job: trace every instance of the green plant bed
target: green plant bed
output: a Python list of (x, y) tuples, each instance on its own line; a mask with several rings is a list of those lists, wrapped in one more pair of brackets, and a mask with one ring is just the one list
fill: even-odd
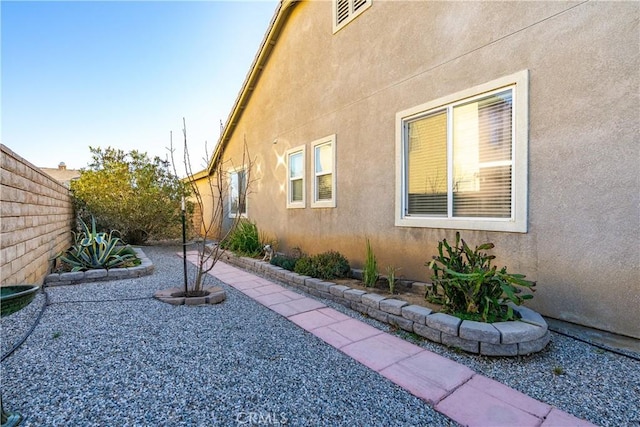
[(351, 269), (348, 261), (341, 253), (334, 251), (330, 251), (319, 254), (310, 257), (304, 256), (297, 260), (293, 271), (299, 274), (325, 280), (339, 278), (344, 278), (349, 276)]
[[(443, 308), (427, 301), (424, 297), (424, 289), (427, 284), (410, 282), (403, 280), (398, 282), (395, 290), (398, 294), (390, 294), (388, 281), (379, 279), (373, 287), (365, 287), (363, 281), (356, 277), (323, 281), (299, 275), (276, 267), (266, 269), (263, 263), (257, 260), (237, 257), (228, 257), (231, 263), (240, 267), (258, 272), (262, 275), (288, 284), (314, 296), (334, 301), (372, 318), (437, 343), (467, 352), (489, 356), (511, 357), (527, 355), (541, 351), (547, 346), (551, 337), (547, 324), (542, 316), (530, 309), (506, 302), (515, 313), (513, 321), (481, 322), (461, 318), (443, 312)], [(362, 278), (362, 271), (354, 270), (354, 276)]]
[(270, 263), (273, 265), (283, 268), (289, 271), (294, 271), (295, 265), (299, 258), (292, 257), (280, 255), (275, 255), (277, 256), (273, 257)]
[[(76, 271), (87, 271), (92, 270), (99, 269), (101, 268), (95, 268), (87, 267), (74, 270), (73, 266), (67, 263), (63, 262), (58, 262), (53, 271), (53, 273), (64, 273)], [(111, 267), (107, 269), (117, 268), (121, 269), (133, 267), (140, 266), (142, 261), (137, 257), (127, 262), (121, 264), (116, 267)]]
[(375, 286), (378, 279), (379, 275), (377, 268), (377, 260), (373, 252), (369, 239), (367, 237), (366, 242), (366, 248), (365, 263), (363, 271), (363, 281), (367, 287), (371, 287)]
[[(467, 320), (488, 323), (493, 323), (503, 321), (507, 317), (506, 312), (501, 316), (493, 313), (487, 314), (486, 317), (482, 314), (478, 313), (455, 312), (451, 313), (447, 313), (462, 320)], [(513, 316), (508, 320), (516, 320), (520, 318), (517, 312), (514, 312)], [(442, 309), (439, 310), (442, 312)]]
[(263, 248), (258, 229), (256, 224), (248, 220), (241, 220), (238, 223), (236, 228), (222, 241), (220, 246), (225, 250), (229, 250), (241, 256), (252, 257), (256, 257), (262, 252)]
[(482, 251), (495, 248), (494, 243), (485, 243), (472, 250), (460, 236), (460, 232), (456, 232), (455, 243), (452, 247), (444, 238), (438, 245), (438, 253), (427, 266), (433, 270), (432, 281), (433, 285), (426, 297), (430, 301), (442, 305), (444, 313), (452, 314), (458, 317), (464, 316), (483, 322), (517, 320), (518, 316), (509, 303), (519, 306), (526, 300), (533, 298), (532, 293), (523, 293), (524, 290), (534, 292), (535, 282), (526, 280), (524, 275), (507, 273), (507, 267), (499, 269), (491, 264), (495, 257)]
[(120, 238), (114, 236), (114, 230), (108, 233), (104, 232), (97, 232), (96, 227), (96, 221), (93, 216), (90, 229), (82, 219), (78, 219), (83, 231), (75, 235), (75, 244), (70, 248), (56, 257), (57, 264), (56, 269), (60, 269), (73, 272), (99, 269), (124, 268), (139, 265), (140, 261), (136, 256), (134, 249), (128, 245), (122, 245)]
[(65, 271), (61, 268), (62, 271), (55, 271), (45, 277), (43, 282), (48, 286), (55, 286), (77, 284), (82, 283), (124, 279), (138, 277), (152, 273), (154, 269), (153, 263), (144, 253), (141, 248), (131, 248), (136, 255), (136, 259), (132, 262), (133, 266), (127, 265), (106, 269), (88, 269), (77, 271)]

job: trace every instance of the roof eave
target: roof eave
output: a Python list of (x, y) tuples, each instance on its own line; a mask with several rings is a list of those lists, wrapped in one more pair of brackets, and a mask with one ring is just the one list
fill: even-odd
[[(208, 176), (212, 173), (226, 145), (230, 139), (247, 104), (252, 94), (256, 84), (273, 50), (290, 13), (294, 6), (300, 0), (281, 0), (258, 51), (231, 111), (206, 170)], [(193, 175), (193, 177), (203, 177), (204, 170)]]

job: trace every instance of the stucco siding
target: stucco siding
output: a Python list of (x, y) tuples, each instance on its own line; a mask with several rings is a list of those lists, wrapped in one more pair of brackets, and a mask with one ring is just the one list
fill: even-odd
[[(363, 265), (366, 237), (370, 239), (381, 267), (400, 267), (400, 276), (427, 281), (430, 273), (424, 265), (434, 255), (438, 239), (454, 237), (455, 230), (395, 227), (395, 113), (523, 70), (529, 71), (528, 231), (523, 233), (462, 230), (463, 238), (472, 243), (495, 242), (497, 262), (538, 282), (538, 290), (531, 306), (545, 315), (640, 338), (640, 323), (635, 313), (640, 301), (639, 198), (639, 72), (638, 3), (510, 2), (374, 2), (371, 8), (334, 35), (331, 30), (331, 2), (301, 2), (294, 7), (224, 153), (224, 159), (240, 159), (245, 138), (256, 162), (255, 182), (249, 195), (248, 215), (262, 230), (278, 238), (280, 250), (298, 247), (311, 254), (334, 248), (348, 257), (355, 268)], [(310, 208), (312, 186), (311, 141), (336, 134), (336, 208)], [(286, 150), (306, 144), (306, 209), (286, 209)]]

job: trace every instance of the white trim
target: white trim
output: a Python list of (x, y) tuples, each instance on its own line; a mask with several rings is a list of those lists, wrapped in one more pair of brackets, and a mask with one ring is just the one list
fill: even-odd
[(338, 23), (338, 0), (332, 0), (332, 12), (333, 34), (337, 33), (341, 29), (343, 28), (351, 22), (366, 10), (372, 5), (372, 0), (365, 0), (358, 9), (354, 11), (354, 2), (358, 0), (344, 0), (348, 2), (348, 8), (349, 8), (347, 16), (342, 22)]
[[(420, 227), (514, 232), (527, 233), (528, 197), (528, 88), (529, 74), (527, 69), (513, 74), (401, 111), (396, 114), (396, 194), (395, 225), (403, 227)], [(440, 108), (446, 108), (454, 104), (511, 86), (513, 89), (512, 93), (514, 110), (513, 130), (512, 171), (512, 217), (507, 219), (463, 218), (414, 217), (405, 215), (406, 208), (405, 165), (406, 152), (404, 140), (408, 121)], [(451, 158), (450, 145), (448, 143), (448, 159)]]
[[(232, 176), (237, 173), (241, 171), (245, 171), (245, 188), (247, 184), (246, 181), (247, 178), (246, 173), (246, 169), (243, 167), (236, 168), (230, 169), (228, 171), (229, 176), (228, 197), (228, 218), (237, 218), (239, 214), (232, 212), (232, 208), (233, 204), (232, 201), (233, 193)], [(248, 214), (248, 197), (245, 193), (244, 213), (240, 213), (239, 218), (247, 218)], [(246, 193), (246, 187), (244, 192)]]
[[(285, 154), (286, 158), (286, 187), (287, 185), (286, 194), (286, 207), (289, 209), (297, 209), (306, 207), (306, 146), (303, 145), (287, 150)], [(302, 179), (303, 184), (302, 187), (302, 201), (291, 201), (292, 196), (291, 187), (292, 180), (290, 174), (289, 160), (291, 155), (297, 154), (298, 153), (302, 153), (302, 173), (299, 179)]]
[[(336, 207), (336, 135), (334, 134), (324, 138), (311, 142), (312, 152), (312, 165), (311, 169), (313, 178), (312, 189), (311, 208), (332, 208)], [(332, 149), (331, 158), (332, 163), (331, 167), (332, 181), (332, 198), (329, 200), (317, 200), (317, 177), (321, 175), (316, 175), (316, 148), (322, 145), (330, 145)]]

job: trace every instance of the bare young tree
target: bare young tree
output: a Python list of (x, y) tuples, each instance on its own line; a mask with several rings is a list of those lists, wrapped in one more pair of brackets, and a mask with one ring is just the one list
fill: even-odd
[[(239, 207), (246, 206), (246, 199), (253, 181), (252, 174), (254, 168), (255, 160), (250, 157), (246, 139), (244, 140), (241, 161), (239, 165), (229, 159), (215, 158), (211, 167), (206, 166), (203, 172), (194, 175), (187, 143), (186, 121), (183, 117), (183, 135), (184, 139), (183, 154), (183, 162), (186, 175), (184, 179), (188, 182), (190, 191), (190, 201), (200, 213), (201, 218), (198, 224), (194, 224), (196, 232), (199, 236), (195, 243), (198, 251), (195, 276), (185, 296), (198, 296), (202, 294), (207, 274), (224, 255), (223, 243), (236, 229), (242, 218), (238, 208), (238, 214), (226, 220), (230, 208), (229, 203), (235, 203)], [(229, 195), (230, 183), (229, 169), (240, 169), (244, 171), (244, 185), (239, 185), (237, 189), (237, 200), (232, 202)], [(169, 150), (174, 171), (177, 175), (174, 155), (175, 151), (172, 140)], [(205, 165), (209, 165), (210, 154), (205, 141)], [(206, 208), (206, 202), (210, 203), (211, 211), (208, 215)]]

